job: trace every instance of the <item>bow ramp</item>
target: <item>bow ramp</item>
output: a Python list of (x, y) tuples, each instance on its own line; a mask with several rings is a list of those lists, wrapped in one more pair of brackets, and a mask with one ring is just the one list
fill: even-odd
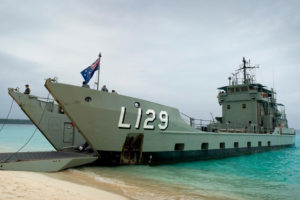
[(31, 95), (21, 93), (15, 89), (9, 88), (8, 93), (20, 107), (22, 110), (39, 130), (54, 148), (58, 151), (64, 150), (64, 149), (76, 147), (85, 143), (86, 142), (83, 137), (73, 125), (69, 118), (65, 115), (63, 110), (52, 100), (48, 98), (43, 98)]
[(95, 153), (83, 153), (75, 151), (53, 151), (51, 152), (30, 152), (8, 153), (0, 153), (0, 170), (28, 171), (41, 172), (54, 172), (59, 171), (70, 168), (90, 164), (99, 159)]

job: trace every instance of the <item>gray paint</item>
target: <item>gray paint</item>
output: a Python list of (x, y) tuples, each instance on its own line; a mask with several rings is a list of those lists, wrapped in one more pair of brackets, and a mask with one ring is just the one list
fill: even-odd
[(66, 148), (72, 148), (84, 143), (86, 142), (82, 136), (74, 126), (72, 126), (71, 122), (68, 117), (64, 114), (60, 113), (59, 107), (52, 99), (47, 102), (44, 98), (43, 100), (35, 96), (31, 95), (27, 95), (10, 88), (8, 91), (10, 96), (11, 96), (29, 118), (37, 127), (40, 131), (56, 150), (62, 150)]
[[(136, 98), (108, 93), (66, 84), (58, 83), (54, 80), (48, 79), (45, 84), (46, 87), (52, 95), (63, 108), (75, 125), (91, 145), (95, 151), (121, 152), (125, 141), (126, 137), (132, 134), (142, 134), (144, 135), (142, 152), (173, 152), (177, 143), (184, 143), (185, 146), (184, 151), (195, 150), (201, 150), (201, 143), (209, 143), (209, 149), (220, 149), (220, 143), (224, 141), (226, 150), (234, 147), (234, 142), (239, 142), (239, 147), (242, 148), (246, 147), (249, 140), (255, 148), (260, 140), (265, 147), (270, 140), (272, 146), (281, 145), (293, 145), (295, 142), (295, 136), (290, 129), (284, 130), (288, 135), (281, 135), (277, 132), (273, 134), (234, 133), (224, 133), (204, 132), (193, 128), (186, 124), (180, 115), (178, 109), (151, 102)], [(169, 124), (167, 130), (160, 130), (157, 128), (160, 120), (156, 120), (152, 123), (156, 129), (153, 130), (143, 129), (143, 127), (135, 128), (134, 125), (137, 119), (138, 109), (134, 106), (136, 102), (140, 102), (140, 107), (143, 111), (142, 118), (142, 125), (147, 116), (144, 111), (151, 109), (158, 113), (163, 110), (169, 114)], [(118, 124), (121, 110), (121, 106), (126, 108), (126, 115), (124, 119), (124, 123), (131, 124), (130, 128), (119, 128)], [(93, 101), (86, 102), (85, 97), (90, 97)]]

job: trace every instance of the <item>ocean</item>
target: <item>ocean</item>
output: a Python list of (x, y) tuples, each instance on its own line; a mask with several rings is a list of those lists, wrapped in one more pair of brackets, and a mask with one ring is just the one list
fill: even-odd
[[(122, 191), (124, 195), (134, 199), (144, 200), (149, 199), (242, 199), (256, 200), (259, 199), (274, 200), (285, 199), (293, 200), (300, 199), (300, 133), (298, 130), (296, 138), (296, 146), (291, 148), (280, 150), (223, 159), (156, 166), (131, 166), (109, 167), (92, 166), (70, 169), (70, 171), (88, 176), (102, 184), (107, 185), (113, 185), (117, 187)], [(32, 125), (6, 125), (0, 133), (0, 152), (13, 152), (19, 149), (27, 140), (33, 132), (36, 127)], [(38, 130), (34, 137), (22, 151), (43, 151), (54, 150)]]

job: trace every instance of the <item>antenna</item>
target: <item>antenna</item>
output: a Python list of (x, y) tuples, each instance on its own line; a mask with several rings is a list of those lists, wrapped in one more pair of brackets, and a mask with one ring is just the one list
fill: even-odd
[(243, 71), (244, 79), (244, 83), (246, 83), (246, 63), (247, 63), (245, 59), (245, 57), (243, 57)]
[(272, 83), (273, 81), (272, 86), (275, 91), (274, 82), (274, 67), (272, 67)]
[(243, 78), (244, 76), (243, 81), (243, 82), (245, 85), (248, 81), (247, 76), (247, 69), (251, 69), (258, 68), (258, 66), (251, 66), (250, 63), (250, 58), (249, 61), (246, 61), (245, 57), (244, 56), (242, 61), (243, 63), (243, 67), (242, 67), (239, 69), (237, 70), (242, 70), (243, 72)]
[(215, 122), (214, 119), (213, 115), (214, 114), (210, 113), (212, 120), (213, 124)]

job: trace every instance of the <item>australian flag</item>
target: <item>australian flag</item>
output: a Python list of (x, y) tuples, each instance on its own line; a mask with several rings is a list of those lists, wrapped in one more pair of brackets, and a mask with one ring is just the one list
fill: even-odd
[(82, 75), (86, 83), (87, 84), (93, 76), (95, 71), (98, 70), (99, 70), (99, 66), (100, 58), (98, 58), (93, 64), (82, 71), (81, 72)]

